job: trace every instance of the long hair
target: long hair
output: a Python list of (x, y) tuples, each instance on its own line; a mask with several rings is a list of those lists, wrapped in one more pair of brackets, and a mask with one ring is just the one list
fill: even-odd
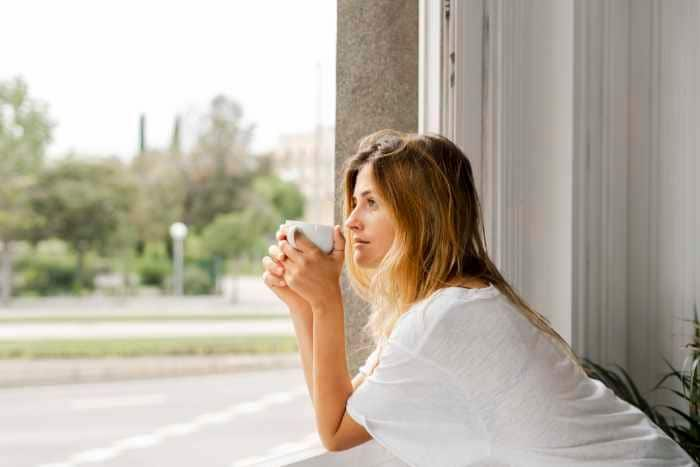
[(492, 284), (535, 326), (555, 340), (580, 370), (584, 371), (580, 361), (569, 345), (551, 326), (547, 319), (528, 305), (503, 277), (488, 256), (480, 204), (468, 158), (452, 141), (437, 134), (415, 134), (386, 129), (370, 134), (361, 140), (356, 153), (345, 162), (343, 170), (344, 219), (348, 218), (354, 208), (353, 194), (359, 171), (367, 164), (371, 164), (375, 188), (386, 202), (396, 230), (392, 245), (376, 268), (364, 268), (355, 263), (352, 242), (346, 242), (345, 258), (350, 284), (354, 291), (372, 307), (365, 329), (376, 345), (389, 336), (398, 318), (413, 304), (426, 298), (455, 279), (463, 277), (479, 278)]

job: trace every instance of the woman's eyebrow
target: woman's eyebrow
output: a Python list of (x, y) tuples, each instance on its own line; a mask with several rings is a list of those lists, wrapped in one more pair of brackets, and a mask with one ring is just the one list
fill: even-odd
[[(367, 194), (371, 194), (373, 192), (370, 190), (364, 190), (360, 195), (360, 197), (363, 197), (367, 195)], [(357, 198), (353, 195), (352, 198), (355, 199)]]

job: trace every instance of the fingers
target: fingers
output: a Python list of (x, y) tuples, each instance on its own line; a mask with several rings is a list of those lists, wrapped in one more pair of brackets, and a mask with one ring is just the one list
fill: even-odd
[[(285, 256), (289, 262), (294, 263), (301, 263), (303, 260), (303, 255), (301, 251), (293, 247), (285, 240), (278, 242), (280, 250)], [(310, 254), (314, 251), (311, 250), (306, 253)]]
[(280, 262), (285, 260), (287, 256), (285, 254), (280, 248), (280, 247), (276, 245), (272, 245), (268, 248), (268, 252), (273, 260)]
[[(270, 287), (286, 287), (285, 281), (283, 280), (284, 272), (285, 271), (283, 261), (287, 259), (287, 256), (278, 245), (271, 245), (268, 249), (269, 256), (265, 256), (262, 260), (265, 271), (263, 274), (263, 282)], [(281, 225), (276, 234), (276, 238), (281, 245), (282, 242), (286, 243), (287, 234), (286, 229), (286, 225)]]
[(270, 287), (285, 287), (286, 285), (285, 281), (269, 273), (269, 271), (265, 271), (263, 274), (263, 280), (266, 285)]
[(276, 234), (276, 237), (278, 241), (285, 240), (287, 239), (287, 230), (286, 225), (281, 225)]
[(284, 273), (284, 267), (278, 263), (268, 256), (265, 256), (262, 260), (263, 265), (266, 271), (270, 273), (279, 277), (282, 277)]

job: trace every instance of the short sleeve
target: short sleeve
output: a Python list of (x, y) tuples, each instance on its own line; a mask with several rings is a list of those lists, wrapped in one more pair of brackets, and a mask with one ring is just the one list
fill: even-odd
[(464, 463), (470, 459), (481, 459), (488, 455), (490, 447), (485, 429), (477, 411), (465, 404), (455, 385), (450, 384), (448, 375), (428, 361), (422, 359), (404, 347), (395, 339), (389, 339), (383, 347), (378, 364), (374, 370), (349, 398), (346, 407), (347, 413), (367, 430), (370, 435), (396, 457), (412, 466), (455, 465), (455, 458)]
[(364, 364), (358, 368), (358, 372), (362, 373), (366, 378), (370, 374), (372, 370), (376, 365), (380, 349), (378, 345), (370, 354), (367, 358)]

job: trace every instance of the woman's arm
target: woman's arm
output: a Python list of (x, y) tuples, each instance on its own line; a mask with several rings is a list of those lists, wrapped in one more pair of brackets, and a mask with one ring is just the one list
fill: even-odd
[(314, 406), (317, 429), (323, 445), (331, 451), (368, 440), (369, 434), (346, 413), (346, 404), (353, 391), (353, 386), (347, 367), (345, 348), (344, 317), (340, 280), (343, 263), (345, 241), (339, 226), (334, 226), (334, 250), (329, 254), (323, 252), (302, 234), (295, 240), (299, 248), (291, 247), (287, 241), (280, 241), (279, 247), (287, 258), (285, 262), (284, 283), (310, 304), (312, 315), (312, 327), (310, 339), (303, 319), (296, 327), (301, 343), (302, 362), (309, 349), (304, 342), (311, 342), (311, 379), (312, 383), (311, 398)]
[(353, 391), (353, 385), (347, 369), (345, 346), (344, 321), (344, 314), (341, 294), (339, 290), (330, 301), (320, 304), (312, 304), (313, 320), (313, 340), (312, 344), (313, 352), (313, 382), (314, 404), (317, 426), (321, 440), (326, 447), (330, 449), (334, 444), (334, 439), (344, 417), (346, 403)]
[(313, 367), (313, 315), (310, 307), (301, 309), (290, 309), (290, 315), (293, 323), (305, 378), (311, 401), (314, 402), (312, 373)]
[[(313, 316), (310, 308), (306, 309), (290, 309), (290, 313), (296, 334), (300, 357), (310, 398), (313, 404), (313, 381), (312, 377), (313, 365)], [(353, 392), (365, 381), (365, 375), (359, 371), (352, 380), (352, 384)]]
[[(313, 369), (314, 365), (313, 336), (313, 315), (309, 308), (305, 310), (290, 310), (294, 325), (308, 389), (316, 414), (318, 415), (314, 401)], [(356, 423), (345, 411), (345, 404), (343, 404), (340, 424), (331, 439), (327, 437), (322, 438), (324, 446), (331, 451), (338, 451), (348, 449), (371, 439), (371, 437), (362, 426)], [(351, 382), (352, 392), (364, 382), (365, 374), (358, 372)], [(344, 350), (344, 339), (341, 343)]]

